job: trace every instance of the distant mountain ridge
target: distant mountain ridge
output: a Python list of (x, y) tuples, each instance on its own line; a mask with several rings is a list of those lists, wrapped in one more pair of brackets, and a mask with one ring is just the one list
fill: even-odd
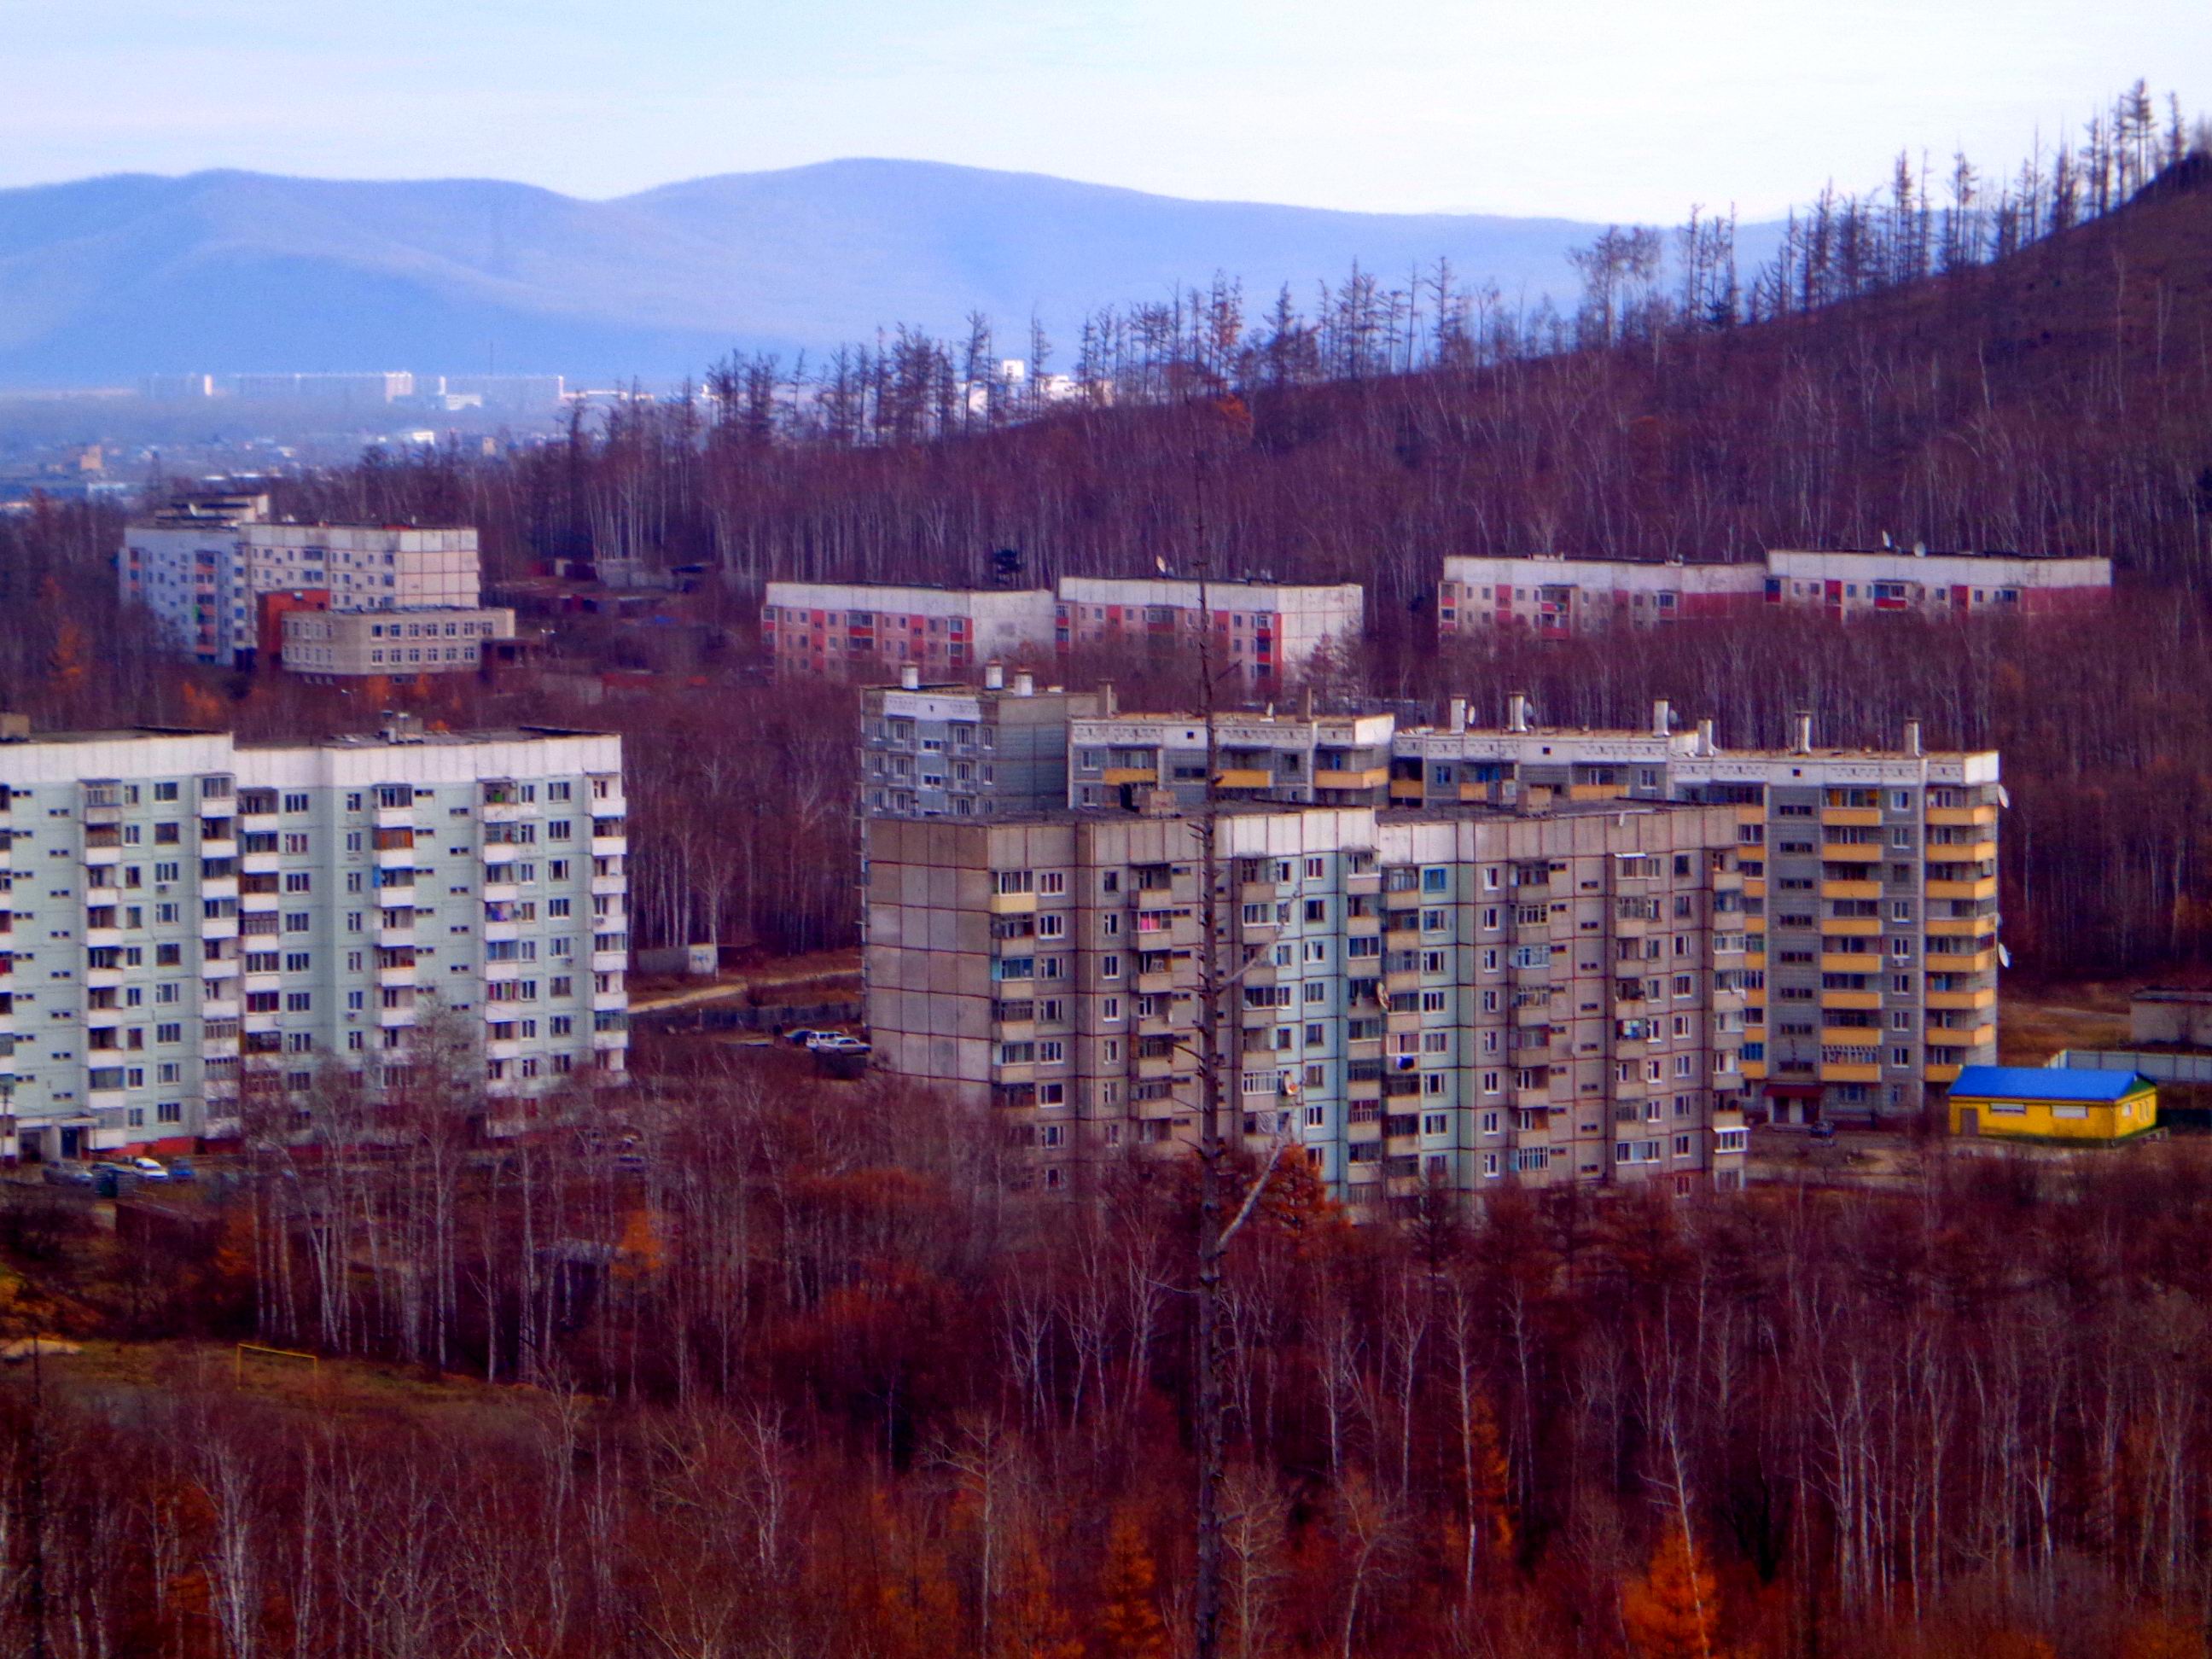
[(489, 179), (347, 182), (234, 172), (115, 176), (0, 191), (0, 386), (113, 385), (156, 372), (414, 369), (422, 373), (556, 372), (588, 381), (692, 375), (730, 348), (816, 353), (900, 322), (962, 337), (971, 309), (993, 319), (1001, 355), (1023, 356), (1033, 308), (1066, 364), (1083, 313), (1099, 306), (1158, 299), (1224, 271), (1243, 281), (1249, 314), (1259, 313), (1285, 280), (1310, 312), (1317, 282), (1340, 280), (1355, 259), (1393, 286), (1447, 257), (1462, 282), (1494, 282), (1508, 305), (1573, 290), (1565, 254), (1599, 228), (1571, 221), (1475, 215), (1385, 215), (1176, 198), (1048, 177), (912, 161), (855, 160), (701, 179), (602, 202)]

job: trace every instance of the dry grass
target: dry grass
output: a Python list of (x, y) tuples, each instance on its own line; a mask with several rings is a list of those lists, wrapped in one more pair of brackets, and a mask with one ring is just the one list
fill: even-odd
[(2125, 1048), (2130, 1043), (2129, 999), (2142, 981), (2106, 981), (2042, 984), (2007, 983), (2000, 995), (1999, 1060), (2008, 1065), (2040, 1066), (2063, 1049)]

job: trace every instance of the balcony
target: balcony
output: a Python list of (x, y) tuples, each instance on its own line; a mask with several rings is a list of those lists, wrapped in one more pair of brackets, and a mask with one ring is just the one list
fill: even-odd
[(1926, 823), (1932, 827), (1962, 827), (1994, 826), (1996, 822), (1998, 809), (1994, 804), (1986, 803), (1961, 807), (1931, 807), (1926, 812)]
[[(121, 946), (124, 936), (123, 930), (118, 927), (87, 927), (83, 932), (82, 943), (88, 948), (110, 948)], [(229, 922), (232, 932), (235, 933), (235, 920)], [(212, 927), (215, 923), (206, 923), (203, 927)]]
[(1930, 1011), (1971, 1011), (1995, 1008), (1997, 993), (1994, 988), (1983, 988), (1964, 991), (1929, 992), (1925, 997), (1925, 1005)]
[(411, 802), (404, 805), (376, 805), (372, 811), (372, 823), (374, 828), (380, 830), (414, 827), (415, 813)]
[[(591, 956), (591, 966), (593, 972), (623, 971), (627, 969), (629, 957), (627, 951), (594, 951)], [(1001, 988), (1020, 986), (1033, 986), (1034, 981), (1001, 981)]]
[[(1364, 769), (1316, 769), (1313, 775), (1314, 787), (1318, 789), (1348, 791), (1364, 791), (1382, 787), (1388, 780), (1388, 767), (1374, 767)], [(1418, 781), (1413, 781), (1418, 790)]]
[(1217, 785), (1219, 788), (1236, 790), (1265, 790), (1273, 787), (1273, 775), (1267, 769), (1256, 768), (1224, 768), (1216, 775)]
[(411, 915), (415, 908), (415, 891), (411, 886), (380, 888), (374, 894), (375, 903), (380, 910), (404, 910)]
[(1884, 958), (1878, 951), (1850, 952), (1832, 952), (1823, 951), (1819, 960), (1821, 972), (1866, 975), (1881, 972)]
[(1929, 1083), (1948, 1085), (1956, 1080), (1962, 1066), (1957, 1062), (1929, 1063), (1923, 1071), (1924, 1080)]
[(1880, 844), (1869, 842), (1823, 842), (1821, 848), (1821, 857), (1826, 862), (1873, 864), (1881, 862), (1885, 855)]
[[(199, 927), (199, 936), (204, 940), (217, 940), (238, 938), (240, 932), (239, 918), (235, 915), (231, 916), (202, 917)], [(88, 933), (88, 942), (93, 942)]]
[(1883, 820), (1880, 806), (1862, 807), (1825, 807), (1820, 813), (1820, 823), (1826, 827), (1880, 828)]
[[(83, 1025), (89, 1030), (112, 1029), (120, 1026), (125, 1018), (126, 1011), (119, 1007), (92, 1007), (86, 1010), (83, 1016)], [(127, 1011), (132, 1012), (143, 1012), (143, 1011)]]
[(1149, 786), (1158, 781), (1157, 769), (1153, 767), (1109, 767), (1103, 769), (1102, 775), (1103, 783), (1109, 786)]
[(1824, 1084), (1845, 1083), (1878, 1083), (1881, 1079), (1881, 1069), (1879, 1064), (1843, 1063), (1825, 1063), (1820, 1066), (1818, 1074), (1820, 1081)]
[(416, 938), (412, 913), (407, 913), (405, 921), (398, 920), (399, 913), (395, 912), (384, 918), (376, 933), (376, 942), (380, 947), (392, 948), (413, 945)]
[(380, 986), (410, 986), (415, 984), (416, 969), (415, 964), (379, 966), (374, 971), (375, 982)]
[(1882, 923), (1878, 917), (1827, 917), (1822, 919), (1820, 924), (1821, 931), (1829, 936), (1876, 938), (1882, 933)]
[(620, 875), (594, 875), (590, 878), (589, 891), (594, 896), (623, 896), (628, 889), (626, 877)]
[(242, 892), (237, 896), (240, 915), (256, 915), (273, 913), (280, 908), (282, 895), (270, 892)]
[(481, 937), (488, 943), (515, 941), (520, 936), (520, 924), (510, 921), (488, 921), (481, 925)]
[(1368, 871), (1348, 873), (1343, 878), (1343, 889), (1347, 896), (1376, 896), (1381, 892), (1381, 878), (1379, 871)]
[(1882, 889), (1879, 880), (1824, 880), (1820, 885), (1820, 896), (1823, 900), (1873, 901), (1881, 899)]
[[(1395, 778), (1389, 781), (1389, 798), (1394, 804), (1419, 803), (1425, 799), (1425, 786), (1420, 779)], [(1462, 786), (1462, 790), (1468, 786)]]
[(624, 856), (627, 853), (627, 841), (625, 834), (595, 835), (590, 838), (589, 851), (593, 857)]
[(240, 897), (239, 878), (233, 877), (203, 878), (199, 888), (200, 896), (204, 900), (234, 899)]
[[(993, 915), (1034, 915), (1038, 908), (1037, 895), (1033, 892), (1004, 892), (990, 894), (986, 908)], [(491, 889), (486, 888), (486, 898), (491, 897)]]
[[(1418, 908), (1424, 902), (1424, 896), (1417, 887), (1388, 891), (1382, 895), (1385, 909), (1390, 911), (1399, 911)], [(1447, 902), (1447, 895), (1437, 894), (1430, 896), (1428, 902), (1437, 903)]]
[(1977, 1048), (1994, 1043), (1996, 1037), (1996, 1025), (1990, 1022), (1969, 1028), (1944, 1027), (1931, 1025), (1924, 1032), (1925, 1045), (1931, 1049), (1953, 1049)]
[(274, 851), (249, 851), (241, 853), (239, 856), (240, 872), (246, 875), (270, 875), (277, 873), (280, 867), (280, 854)]
[(1996, 897), (1998, 888), (1997, 878), (1992, 875), (1962, 880), (1932, 878), (1925, 885), (1925, 894), (1930, 900), (1990, 900)]
[(416, 848), (411, 847), (379, 848), (374, 854), (374, 865), (379, 870), (410, 869), (416, 867)]
[(1931, 936), (1976, 938), (1990, 932), (1996, 920), (1992, 915), (1960, 917), (1930, 917), (1925, 923), (1925, 932)]
[(625, 1030), (594, 1030), (591, 1035), (591, 1047), (595, 1053), (627, 1048), (629, 1043), (629, 1032)]
[(83, 861), (89, 867), (104, 869), (118, 864), (123, 850), (119, 846), (87, 846), (83, 850)]
[(1864, 1048), (1876, 1046), (1881, 1042), (1883, 1034), (1878, 1026), (1824, 1025), (1820, 1035), (1823, 1046), (1843, 1048), (1855, 1047)]
[(241, 964), (235, 957), (203, 961), (198, 966), (199, 975), (205, 980), (233, 979), (240, 976)]
[(375, 1023), (380, 1028), (391, 1029), (410, 1027), (416, 1023), (416, 1009), (410, 1007), (380, 1008), (374, 1012)]
[(1878, 1011), (1881, 1006), (1881, 994), (1876, 991), (1823, 990), (1820, 994), (1820, 1006), (1825, 1010), (1869, 1012)]

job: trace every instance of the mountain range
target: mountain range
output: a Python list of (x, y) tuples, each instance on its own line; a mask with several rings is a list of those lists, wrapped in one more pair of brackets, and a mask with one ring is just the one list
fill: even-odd
[(963, 338), (971, 310), (993, 319), (1001, 355), (1023, 356), (1033, 312), (1067, 362), (1084, 313), (1101, 306), (1159, 300), (1222, 271), (1243, 282), (1249, 313), (1263, 310), (1285, 281), (1310, 312), (1319, 281), (1339, 282), (1355, 261), (1395, 286), (1445, 257), (1462, 279), (1494, 282), (1507, 305), (1565, 295), (1574, 285), (1564, 255), (1599, 228), (1571, 221), (1479, 215), (1389, 215), (1182, 199), (1042, 176), (912, 161), (850, 160), (778, 171), (719, 175), (599, 202), (498, 180), (337, 181), (227, 171), (178, 176), (121, 175), (0, 191), (0, 386), (123, 385), (150, 372), (414, 370), (562, 373), (589, 383), (691, 375), (730, 349), (818, 352), (899, 323)]

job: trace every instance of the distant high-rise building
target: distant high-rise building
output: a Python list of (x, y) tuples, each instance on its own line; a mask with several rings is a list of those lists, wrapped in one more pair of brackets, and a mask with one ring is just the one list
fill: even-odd
[(263, 647), (263, 595), (322, 595), (330, 611), (474, 610), (479, 604), (480, 573), (477, 533), (474, 528), (271, 522), (266, 496), (180, 501), (127, 527), (117, 566), (123, 600), (145, 605), (180, 653), (211, 665), (252, 664)]

